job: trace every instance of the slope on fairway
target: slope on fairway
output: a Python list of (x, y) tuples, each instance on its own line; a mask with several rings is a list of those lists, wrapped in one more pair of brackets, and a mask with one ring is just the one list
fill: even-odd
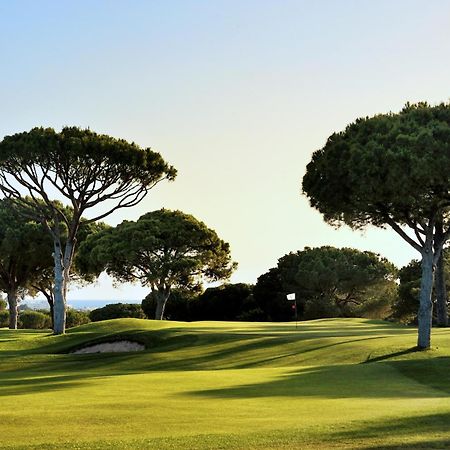
[[(133, 319), (121, 319), (90, 324), (70, 330), (65, 336), (51, 336), (46, 332), (0, 330), (0, 394), (3, 406), (0, 413), (1, 447), (8, 448), (196, 448), (434, 448), (450, 447), (450, 434), (447, 430), (450, 417), (450, 331), (443, 329), (433, 330), (433, 351), (413, 352), (417, 330), (384, 322), (359, 319), (327, 319), (300, 323), (297, 331), (293, 323), (161, 322)], [(129, 339), (144, 343), (148, 349), (142, 353), (87, 355), (72, 355), (68, 351), (91, 343), (110, 341), (115, 339)]]

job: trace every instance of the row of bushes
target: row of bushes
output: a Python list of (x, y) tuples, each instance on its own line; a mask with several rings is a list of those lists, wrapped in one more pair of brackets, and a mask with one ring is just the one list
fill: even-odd
[[(18, 327), (24, 329), (52, 329), (52, 324), (50, 311), (46, 310), (24, 310), (19, 313), (18, 323)], [(81, 325), (90, 322), (89, 315), (87, 312), (75, 310), (76, 309), (67, 309), (66, 327), (69, 328)], [(8, 327), (9, 323), (9, 312), (6, 310), (0, 310), (0, 327)]]
[[(142, 319), (146, 317), (140, 304), (130, 304), (118, 303), (108, 305), (88, 312), (72, 309), (68, 309), (66, 315), (66, 328), (70, 328), (94, 321), (99, 321), (120, 318), (125, 318), (129, 317)], [(51, 315), (49, 310), (35, 310), (27, 309), (19, 312), (18, 327), (24, 329), (52, 329)], [(4, 308), (0, 308), (0, 328), (9, 326), (9, 312)]]
[(90, 320), (94, 322), (119, 318), (145, 318), (145, 315), (141, 307), (142, 306), (138, 304), (118, 303), (113, 304), (109, 304), (103, 307), (96, 309), (92, 310), (89, 314)]

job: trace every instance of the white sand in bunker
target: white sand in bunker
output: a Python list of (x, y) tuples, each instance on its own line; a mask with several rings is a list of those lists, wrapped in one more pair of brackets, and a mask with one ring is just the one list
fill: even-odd
[(126, 340), (121, 341), (109, 342), (101, 343), (85, 347), (75, 351), (71, 353), (76, 354), (102, 353), (116, 352), (134, 352), (141, 351), (145, 350), (145, 346), (139, 343)]

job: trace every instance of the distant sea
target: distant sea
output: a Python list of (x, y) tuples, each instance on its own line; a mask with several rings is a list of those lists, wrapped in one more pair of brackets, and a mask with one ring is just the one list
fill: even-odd
[[(92, 299), (84, 300), (68, 299), (67, 302), (70, 307), (75, 309), (84, 310), (90, 310), (102, 307), (107, 304), (118, 303), (141, 303), (143, 300), (129, 299), (116, 300), (112, 299)], [(37, 300), (33, 300), (26, 299), (22, 303), (34, 309), (48, 309), (48, 303), (44, 300), (39, 299)]]

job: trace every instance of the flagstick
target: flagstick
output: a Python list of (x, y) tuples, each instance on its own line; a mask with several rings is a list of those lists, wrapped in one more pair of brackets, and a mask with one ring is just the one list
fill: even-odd
[(288, 301), (294, 301), (293, 308), (294, 306), (295, 313), (296, 329), (295, 327), (296, 331), (298, 327), (298, 322), (297, 305), (297, 301), (295, 293), (289, 293), (291, 294), (287, 294), (286, 297)]

